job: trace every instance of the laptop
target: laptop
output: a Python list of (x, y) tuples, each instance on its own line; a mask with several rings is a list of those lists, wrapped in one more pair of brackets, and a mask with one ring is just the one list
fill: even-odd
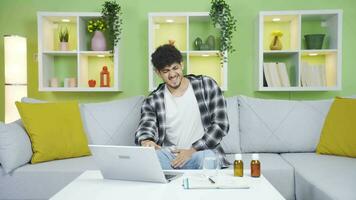
[(100, 145), (89, 145), (94, 159), (102, 174), (105, 180), (106, 179), (138, 181), (154, 182), (163, 183), (167, 183), (176, 178), (184, 174), (180, 172), (164, 172), (161, 167), (160, 163), (155, 150), (153, 147), (129, 146), (122, 146)]

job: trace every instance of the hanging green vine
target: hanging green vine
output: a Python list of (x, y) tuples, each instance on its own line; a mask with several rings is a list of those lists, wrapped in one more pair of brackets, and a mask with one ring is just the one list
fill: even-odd
[(120, 36), (122, 32), (122, 12), (121, 7), (117, 2), (113, 0), (114, 1), (105, 1), (103, 5), (102, 12), (101, 10), (103, 20), (105, 21), (107, 26), (107, 30), (109, 31), (109, 35), (111, 43), (114, 47), (115, 46), (117, 45), (120, 39)]
[(215, 27), (220, 28), (220, 56), (223, 57), (223, 61), (227, 63), (227, 56), (225, 52), (229, 52), (231, 53), (235, 51), (233, 47), (232, 42), (233, 33), (236, 31), (237, 27), (237, 22), (233, 15), (231, 13), (230, 6), (223, 0), (212, 0), (211, 3), (211, 7), (210, 12), (209, 14), (213, 24)]

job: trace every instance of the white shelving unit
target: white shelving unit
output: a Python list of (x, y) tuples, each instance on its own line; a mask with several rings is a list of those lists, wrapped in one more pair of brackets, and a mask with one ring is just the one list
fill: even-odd
[[(324, 91), (341, 90), (342, 38), (342, 10), (301, 10), (299, 11), (263, 11), (259, 13), (258, 34), (258, 50), (257, 87), (257, 91)], [(275, 80), (279, 78), (280, 81), (282, 74), (276, 66), (278, 74), (270, 71), (264, 71), (264, 63), (285, 63), (289, 81), (289, 85), (268, 84), (266, 75)], [(304, 37), (307, 34), (325, 34), (324, 42), (321, 49), (306, 49)], [(270, 50), (269, 46), (273, 38), (270, 33), (277, 30), (283, 33), (281, 40), (283, 47), (281, 50)]]
[[(212, 77), (219, 85), (223, 91), (227, 91), (227, 77), (228, 66), (226, 61), (221, 66), (218, 48), (218, 36), (219, 38), (218, 30), (212, 26), (208, 12), (172, 12), (164, 13), (160, 12), (158, 13), (149, 13), (148, 16), (149, 21), (148, 26), (149, 32), (148, 36), (149, 46), (148, 58), (149, 64), (149, 91), (153, 91), (161, 81), (154, 71), (154, 67), (151, 62), (151, 55), (158, 46), (169, 43), (169, 39), (175, 41), (174, 45), (180, 50), (183, 56), (184, 72), (186, 74), (206, 75)], [(195, 38), (200, 37), (203, 41), (204, 44), (208, 35), (213, 35), (215, 38), (215, 48), (211, 50), (196, 50), (193, 45)]]
[[(96, 19), (101, 17), (101, 12), (37, 12), (38, 28), (38, 52), (39, 74), (39, 91), (84, 92), (112, 92), (121, 90), (122, 70), (119, 66), (119, 61), (118, 46), (112, 47), (108, 42), (108, 37), (106, 36), (108, 51), (91, 51), (90, 47), (90, 43), (92, 36), (87, 30), (87, 24), (88, 20)], [(68, 51), (61, 51), (59, 47), (59, 32), (61, 28), (67, 28), (69, 31)], [(110, 74), (110, 87), (100, 87), (100, 73), (104, 65), (107, 66)], [(64, 78), (74, 78), (76, 82), (76, 87), (64, 87)], [(59, 87), (51, 87), (50, 82), (51, 78), (57, 78), (59, 83)], [(96, 87), (89, 87), (87, 81), (91, 79), (96, 80)]]

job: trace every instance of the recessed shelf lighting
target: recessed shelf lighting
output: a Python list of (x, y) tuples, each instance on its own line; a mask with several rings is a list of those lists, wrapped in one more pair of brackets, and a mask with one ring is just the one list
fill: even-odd
[(173, 23), (175, 21), (172, 19), (166, 19), (166, 22), (169, 23)]
[(63, 19), (60, 21), (68, 23), (69, 21), (70, 23), (70, 19)]
[(317, 56), (319, 54), (317, 53), (310, 53), (307, 55), (312, 56)]
[(272, 21), (274, 22), (278, 22), (282, 20), (279, 18), (273, 18)]
[(203, 54), (200, 56), (205, 57), (209, 57), (209, 54)]
[(101, 58), (106, 56), (104, 55), (100, 55), (102, 54), (98, 55), (97, 56), (97, 57), (101, 57)]

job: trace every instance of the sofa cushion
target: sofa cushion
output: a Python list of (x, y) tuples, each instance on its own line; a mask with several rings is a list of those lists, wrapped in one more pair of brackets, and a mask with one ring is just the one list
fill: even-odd
[(317, 153), (323, 154), (327, 154), (345, 156), (352, 157), (356, 158), (356, 136), (355, 132), (356, 128), (356, 99), (352, 99), (346, 98), (347, 99), (340, 98), (336, 98), (331, 106), (330, 110), (326, 118), (322, 131), (319, 143), (317, 147)]
[(91, 144), (112, 145), (135, 145), (134, 140), (134, 134), (138, 126), (140, 118), (140, 111), (144, 96), (137, 96), (126, 99), (113, 101), (109, 102), (93, 103), (81, 104), (81, 112), (84, 126), (90, 142)]
[[(282, 158), (279, 154), (267, 153), (260, 153), (259, 157), (261, 164), (261, 171), (263, 175), (282, 195), (286, 200), (295, 200), (294, 183), (294, 170), (292, 166)], [(250, 167), (251, 158), (252, 154), (242, 154), (242, 157), (245, 171), (249, 171)], [(234, 154), (228, 154), (227, 158), (232, 164), (234, 160)], [(232, 166), (228, 167), (232, 170)]]
[[(106, 102), (94, 103), (85, 103), (80, 105), (81, 115), (82, 119), (84, 128), (86, 132), (90, 144), (97, 144), (120, 145), (135, 145), (134, 140), (134, 134), (138, 125), (140, 118), (140, 111), (144, 96), (136, 96), (129, 98), (125, 99)], [(20, 101), (30, 103), (42, 103), (47, 101), (45, 101), (29, 98), (22, 98)]]
[(243, 96), (239, 96), (239, 107), (241, 146), (242, 152), (314, 152), (318, 143), (324, 120), (329, 110), (332, 100), (297, 101), (287, 100), (276, 100), (260, 99)]
[(87, 139), (84, 131), (80, 114), (78, 102), (75, 101), (71, 102), (49, 103), (36, 104), (16, 102), (16, 105), (31, 141), (32, 145), (33, 155), (30, 163), (35, 163), (58, 159), (61, 159), (77, 157), (89, 155), (90, 153), (88, 146)]
[(227, 107), (227, 111), (229, 122), (229, 131), (227, 135), (222, 139), (221, 144), (226, 154), (227, 153), (240, 153), (241, 151), (240, 143), (239, 128), (238, 102), (237, 97), (237, 96), (232, 97), (226, 98)]
[(356, 194), (355, 190), (356, 186), (356, 159), (354, 158), (343, 157), (337, 156), (323, 155), (312, 153), (286, 153), (281, 156), (295, 168), (295, 182), (297, 199), (329, 200), (338, 199), (347, 200), (356, 199)]
[(83, 172), (87, 170), (99, 170), (91, 156), (84, 157), (52, 161), (35, 164), (28, 164), (16, 169), (10, 174), (1, 173), (0, 169), (0, 199), (48, 199), (72, 181)]
[(20, 166), (24, 165), (30, 161), (32, 156), (32, 152), (31, 143), (29, 138), (21, 121), (22, 120), (17, 120), (17, 121), (7, 124), (0, 122), (0, 163), (5, 173), (8, 173)]

